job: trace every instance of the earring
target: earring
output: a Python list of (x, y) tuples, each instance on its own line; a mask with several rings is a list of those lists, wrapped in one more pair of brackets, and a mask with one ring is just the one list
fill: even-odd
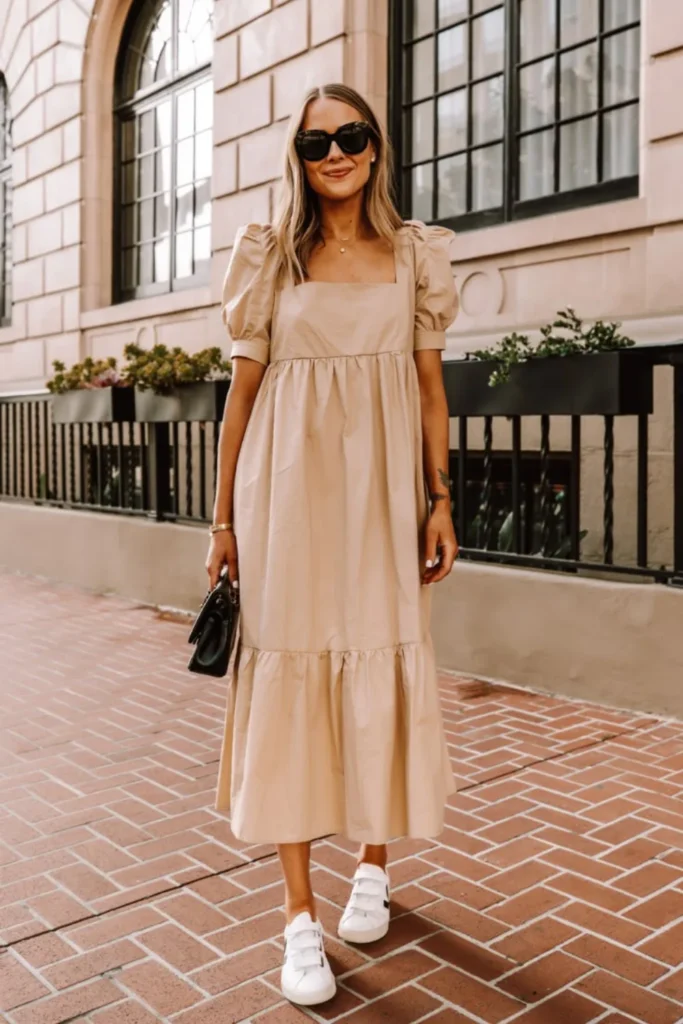
[(373, 155), (371, 158), (371, 162), (373, 165), (376, 161), (376, 156)]

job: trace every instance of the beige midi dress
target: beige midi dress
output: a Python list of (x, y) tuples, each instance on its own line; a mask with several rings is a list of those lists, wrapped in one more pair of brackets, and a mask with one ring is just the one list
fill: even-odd
[(223, 316), (233, 341), (232, 356), (245, 356), (268, 365), (246, 429), (236, 468), (233, 513), (240, 568), (241, 625), (228, 674), (228, 700), (216, 805), (230, 814), (233, 833), (245, 842), (299, 842), (339, 832), (356, 841), (378, 844), (398, 836), (431, 837), (442, 831), (445, 800), (455, 789), (446, 746), (429, 625), (430, 589), (421, 585), (422, 540), (427, 507), (423, 468), (420, 396), (413, 350), (444, 348), (445, 330), (455, 317), (457, 301), (449, 254), (451, 231), (409, 222), (395, 234), (395, 284), (307, 282), (296, 286), (278, 285), (273, 234), (269, 227), (250, 225), (239, 232), (224, 285)]

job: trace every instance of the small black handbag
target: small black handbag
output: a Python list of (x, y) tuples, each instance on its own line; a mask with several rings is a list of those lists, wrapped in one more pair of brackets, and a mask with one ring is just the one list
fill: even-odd
[(226, 570), (221, 576), (217, 584), (207, 595), (200, 609), (187, 641), (196, 646), (188, 664), (189, 671), (222, 678), (226, 673), (236, 636), (239, 613), (239, 597), (237, 589), (232, 587)]

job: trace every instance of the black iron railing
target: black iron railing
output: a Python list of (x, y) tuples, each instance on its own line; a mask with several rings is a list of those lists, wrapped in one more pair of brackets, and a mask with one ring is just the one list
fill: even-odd
[[(589, 417), (456, 416), (449, 467), (453, 485), (453, 510), (464, 559), (572, 572), (617, 573), (683, 585), (683, 345), (634, 350), (641, 365), (661, 367), (652, 415)], [(154, 518), (158, 520), (204, 523), (210, 518), (215, 487), (220, 422), (77, 424), (53, 423), (48, 393), (0, 395), (0, 500)], [(447, 391), (455, 368), (446, 362), (444, 369)]]
[[(536, 568), (627, 575), (683, 585), (683, 344), (635, 349), (624, 354), (646, 372), (656, 368), (655, 411), (634, 416), (544, 416), (459, 417), (449, 396), (450, 415), (456, 416), (456, 443), (451, 451), (450, 475), (453, 481), (453, 511), (464, 559)], [(587, 483), (585, 465), (589, 454), (594, 465), (599, 457), (600, 471)], [(457, 371), (455, 364), (444, 364), (447, 394)], [(522, 431), (534, 427), (534, 446), (522, 445)], [(653, 423), (666, 443), (651, 444)], [(558, 433), (564, 438), (554, 451), (551, 438)]]
[(77, 424), (52, 422), (50, 395), (43, 393), (0, 396), (0, 499), (169, 520), (206, 523), (213, 501), (220, 424), (214, 422)]

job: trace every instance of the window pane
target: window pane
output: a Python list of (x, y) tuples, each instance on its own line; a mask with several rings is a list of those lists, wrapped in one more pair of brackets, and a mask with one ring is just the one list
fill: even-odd
[(560, 130), (560, 190), (565, 191), (593, 185), (597, 179), (597, 119), (594, 117), (563, 126)]
[(126, 161), (132, 159), (135, 154), (135, 121), (130, 119), (121, 123), (121, 160)]
[(639, 108), (637, 104), (604, 114), (603, 137), (603, 176), (605, 180), (637, 175), (639, 166)]
[(438, 37), (438, 88), (440, 92), (457, 87), (466, 83), (468, 75), (467, 44), (467, 34), (465, 26), (458, 26), (445, 32)]
[(474, 145), (495, 140), (502, 137), (504, 132), (504, 113), (503, 76), (480, 83), (472, 88), (472, 140)]
[(121, 182), (122, 202), (132, 201), (135, 197), (136, 193), (135, 182), (136, 162), (132, 161), (121, 166)]
[(188, 277), (192, 275), (193, 238), (192, 230), (178, 235), (176, 238), (176, 261), (175, 276), (178, 278)]
[(183, 139), (189, 137), (194, 133), (195, 127), (194, 116), (195, 98), (194, 91), (190, 90), (182, 93), (178, 96), (177, 103), (177, 139)]
[(554, 120), (555, 101), (555, 60), (551, 59), (532, 64), (520, 71), (520, 127), (522, 131), (530, 130), (548, 124)]
[(155, 111), (156, 117), (156, 131), (155, 144), (157, 147), (170, 145), (171, 141), (171, 102), (168, 100), (157, 106)]
[(598, 32), (598, 19), (600, 0), (561, 0), (561, 18), (560, 31), (562, 47), (566, 47), (590, 38), (596, 36)]
[(195, 208), (194, 221), (195, 225), (202, 224), (209, 224), (211, 217), (211, 196), (210, 181), (206, 180), (195, 185)]
[(177, 194), (176, 213), (176, 229), (179, 231), (185, 228), (191, 227), (194, 213), (193, 209), (194, 191), (193, 186), (186, 186), (178, 190)]
[(438, 178), (438, 219), (463, 215), (467, 211), (466, 196), (466, 190), (467, 158), (466, 153), (440, 161), (437, 166)]
[(640, 20), (640, 0), (604, 0), (605, 10), (605, 29), (608, 31)]
[[(405, 101), (418, 100), (434, 94), (434, 40), (431, 38), (415, 45), (408, 52), (408, 58), (411, 63), (412, 71), (412, 94), (408, 91)], [(410, 81), (410, 74), (406, 74), (405, 78), (406, 90)]]
[(155, 184), (155, 189), (158, 193), (170, 189), (171, 151), (170, 146), (157, 152), (155, 156), (156, 173)]
[(179, 0), (178, 7), (178, 65), (180, 71), (185, 71), (209, 62), (212, 56), (213, 47), (212, 4), (211, 0)]
[(210, 227), (202, 227), (194, 232), (194, 250), (195, 272), (198, 264), (209, 260), (211, 255), (211, 231)]
[(141, 158), (138, 162), (139, 170), (139, 196), (144, 196), (151, 195), (154, 191), (155, 158), (153, 154)]
[(206, 131), (196, 136), (195, 143), (195, 178), (210, 178), (212, 170), (213, 143), (211, 131)]
[(170, 230), (170, 194), (166, 193), (155, 198), (155, 232), (156, 236), (162, 235), (166, 233)]
[(210, 80), (196, 87), (196, 131), (198, 132), (212, 127), (213, 119), (213, 82)]
[(590, 112), (597, 107), (597, 91), (598, 57), (597, 44), (591, 44), (562, 55), (560, 59), (560, 96), (561, 118), (565, 119)]
[(520, 141), (519, 188), (519, 197), (520, 201), (528, 200), (551, 194), (554, 187), (554, 133), (552, 129), (524, 137)]
[(153, 244), (147, 244), (139, 247), (139, 280), (141, 285), (148, 285), (153, 283)]
[(462, 89), (456, 92), (451, 93), (439, 98), (438, 103), (438, 150), (440, 154), (449, 153), (467, 146), (467, 109), (466, 90)]
[(121, 215), (121, 220), (122, 242), (124, 247), (129, 247), (136, 241), (135, 226), (135, 211), (136, 207), (133, 203), (122, 208)]
[(468, 13), (468, 0), (439, 0), (438, 12), (439, 14), (439, 28), (445, 28), (467, 17)]
[(605, 107), (638, 97), (639, 92), (640, 66), (640, 30), (636, 28), (607, 38), (604, 42), (604, 101)]
[(176, 175), (176, 185), (184, 185), (193, 181), (194, 175), (194, 141), (192, 138), (178, 143), (177, 148)]
[[(435, 7), (434, 0), (413, 0), (413, 14), (412, 37), (415, 38), (422, 36), (434, 31), (434, 17)], [(407, 4), (407, 9), (410, 9), (411, 4)]]
[(502, 8), (474, 20), (473, 25), (473, 77), (477, 78), (496, 73), (503, 70), (504, 52), (504, 12)]
[(503, 179), (503, 149), (502, 145), (472, 151), (472, 207), (475, 211), (495, 208), (502, 205)]
[(520, 0), (521, 8), (520, 41), (521, 60), (525, 62), (537, 57), (544, 56), (554, 51), (555, 47), (555, 0)]
[(155, 142), (155, 112), (153, 109), (143, 112), (138, 121), (139, 126), (138, 141), (138, 153), (148, 152), (154, 148)]
[(125, 291), (129, 291), (136, 287), (138, 277), (137, 272), (137, 248), (131, 248), (123, 251), (122, 258), (122, 286)]
[(431, 100), (413, 107), (411, 116), (412, 126), (412, 132), (406, 132), (406, 145), (410, 147), (406, 153), (406, 162), (417, 162), (429, 158), (433, 155), (434, 147), (433, 101)]
[(142, 201), (139, 205), (139, 239), (144, 241), (154, 238), (154, 200), (150, 199)]
[(425, 221), (431, 221), (433, 217), (432, 199), (433, 195), (433, 165), (429, 164), (413, 168), (411, 175), (411, 192), (412, 196), (411, 211), (414, 218)]
[(154, 278), (156, 282), (168, 281), (170, 276), (170, 266), (169, 262), (170, 248), (168, 235), (154, 243)]
[(501, 6), (501, 0), (473, 0), (473, 4), (472, 11), (474, 15), (482, 12), (495, 6)]

